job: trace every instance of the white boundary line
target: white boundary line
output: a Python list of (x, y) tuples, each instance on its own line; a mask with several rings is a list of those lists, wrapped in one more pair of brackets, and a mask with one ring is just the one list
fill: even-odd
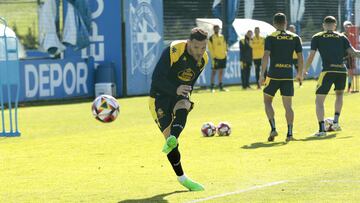
[(288, 182), (288, 180), (283, 180), (281, 181), (271, 182), (266, 184), (255, 186), (246, 189), (236, 190), (238, 191), (229, 192), (212, 196), (200, 199), (198, 199), (186, 202), (187, 203), (192, 203), (201, 202), (214, 199), (223, 197), (233, 195), (242, 193), (254, 190), (259, 189), (276, 185), (282, 184)]

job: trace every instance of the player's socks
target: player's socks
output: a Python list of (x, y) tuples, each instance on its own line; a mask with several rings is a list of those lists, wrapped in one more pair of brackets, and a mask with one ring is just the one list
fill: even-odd
[(269, 118), (269, 122), (271, 127), (271, 131), (276, 131), (275, 122), (274, 118), (270, 119)]
[(320, 121), (319, 124), (319, 132), (325, 132), (325, 126), (324, 121)]
[(293, 134), (293, 124), (288, 124), (288, 129), (287, 136), (292, 136)]
[(172, 166), (173, 169), (177, 176), (181, 176), (185, 174), (184, 173), (181, 164), (181, 160), (180, 162), (181, 157), (180, 153), (178, 149), (178, 147), (175, 147), (171, 152), (167, 154), (167, 157)]
[(194, 181), (189, 178), (184, 174), (185, 175), (179, 176), (178, 175), (178, 180), (180, 183), (182, 185), (191, 191), (202, 191), (204, 190), (204, 186)]
[(175, 118), (172, 124), (170, 134), (178, 138), (180, 134), (184, 128), (186, 123), (188, 113), (187, 109), (177, 109), (175, 113)]
[(341, 113), (335, 112), (334, 119), (333, 123), (338, 123), (340, 114)]
[(173, 150), (177, 145), (177, 138), (175, 136), (171, 135), (166, 139), (166, 141), (163, 147), (162, 151), (167, 154)]
[(210, 91), (213, 92), (214, 92), (214, 83), (212, 83), (210, 87)]

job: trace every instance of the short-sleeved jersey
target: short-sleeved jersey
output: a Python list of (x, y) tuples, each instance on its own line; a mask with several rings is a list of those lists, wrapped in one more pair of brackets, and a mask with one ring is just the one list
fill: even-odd
[(177, 97), (176, 91), (178, 86), (183, 85), (187, 85), (194, 86), (197, 79), (201, 73), (204, 69), (208, 61), (208, 56), (206, 52), (204, 53), (202, 58), (200, 61), (196, 61), (186, 50), (187, 42), (185, 41), (173, 41), (171, 45), (164, 50), (161, 57), (158, 62), (154, 70), (152, 77), (152, 81), (151, 85), (150, 96), (153, 96), (157, 94), (172, 96)]
[(312, 37), (311, 44), (311, 50), (318, 50), (322, 59), (323, 68), (322, 71), (327, 72), (347, 72), (346, 68), (343, 63), (343, 59), (346, 55), (346, 50), (351, 47), (349, 41), (346, 36), (338, 32), (332, 31), (324, 31), (316, 34)]
[(254, 61), (256, 59), (261, 59), (263, 57), (264, 53), (264, 49), (265, 39), (262, 37), (261, 36), (257, 37), (255, 36), (252, 40), (252, 47), (253, 57)]
[(221, 59), (226, 59), (227, 53), (227, 47), (225, 39), (223, 35), (219, 34), (218, 35), (214, 34), (209, 38), (208, 47), (212, 58)]
[(281, 31), (279, 30), (266, 37), (265, 42), (265, 51), (270, 51), (270, 65), (269, 69), (268, 76), (273, 79), (284, 79), (293, 80), (293, 70), (292, 66), (293, 60), (293, 55), (294, 51), (298, 53), (302, 52), (301, 40), (299, 36), (289, 31)]

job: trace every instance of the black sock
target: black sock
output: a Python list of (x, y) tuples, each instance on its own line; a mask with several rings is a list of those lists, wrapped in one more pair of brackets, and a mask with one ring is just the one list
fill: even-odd
[(219, 88), (222, 89), (223, 89), (223, 87), (222, 83), (219, 83)]
[(171, 164), (173, 169), (177, 176), (182, 176), (184, 173), (181, 164), (180, 160), (181, 156), (177, 146), (176, 148), (175, 148), (167, 155), (168, 159)]
[(271, 127), (271, 131), (275, 131), (276, 129), (275, 125), (275, 121), (273, 117), (272, 119), (269, 119), (269, 122)]
[(214, 83), (212, 83), (210, 87), (212, 89), (214, 89)]
[(340, 114), (341, 113), (336, 112), (334, 116), (334, 121), (332, 122), (337, 123), (338, 123), (339, 118)]
[(289, 124), (288, 127), (288, 131), (287, 136), (292, 136), (293, 132), (292, 133), (293, 128), (293, 124)]
[(184, 128), (186, 123), (188, 112), (186, 109), (178, 109), (175, 113), (175, 118), (172, 124), (170, 134), (178, 138), (180, 134)]
[(320, 121), (319, 124), (319, 132), (325, 132), (325, 130), (324, 121)]

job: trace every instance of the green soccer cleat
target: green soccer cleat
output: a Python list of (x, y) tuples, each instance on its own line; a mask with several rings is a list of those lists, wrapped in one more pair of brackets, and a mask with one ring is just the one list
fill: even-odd
[(183, 181), (180, 181), (179, 179), (180, 184), (182, 185), (191, 191), (201, 191), (205, 190), (204, 186), (196, 182), (195, 182), (189, 178), (187, 178)]
[(167, 154), (173, 150), (177, 145), (177, 138), (175, 136), (171, 135), (166, 139), (166, 141), (163, 147), (162, 152), (166, 153)]

